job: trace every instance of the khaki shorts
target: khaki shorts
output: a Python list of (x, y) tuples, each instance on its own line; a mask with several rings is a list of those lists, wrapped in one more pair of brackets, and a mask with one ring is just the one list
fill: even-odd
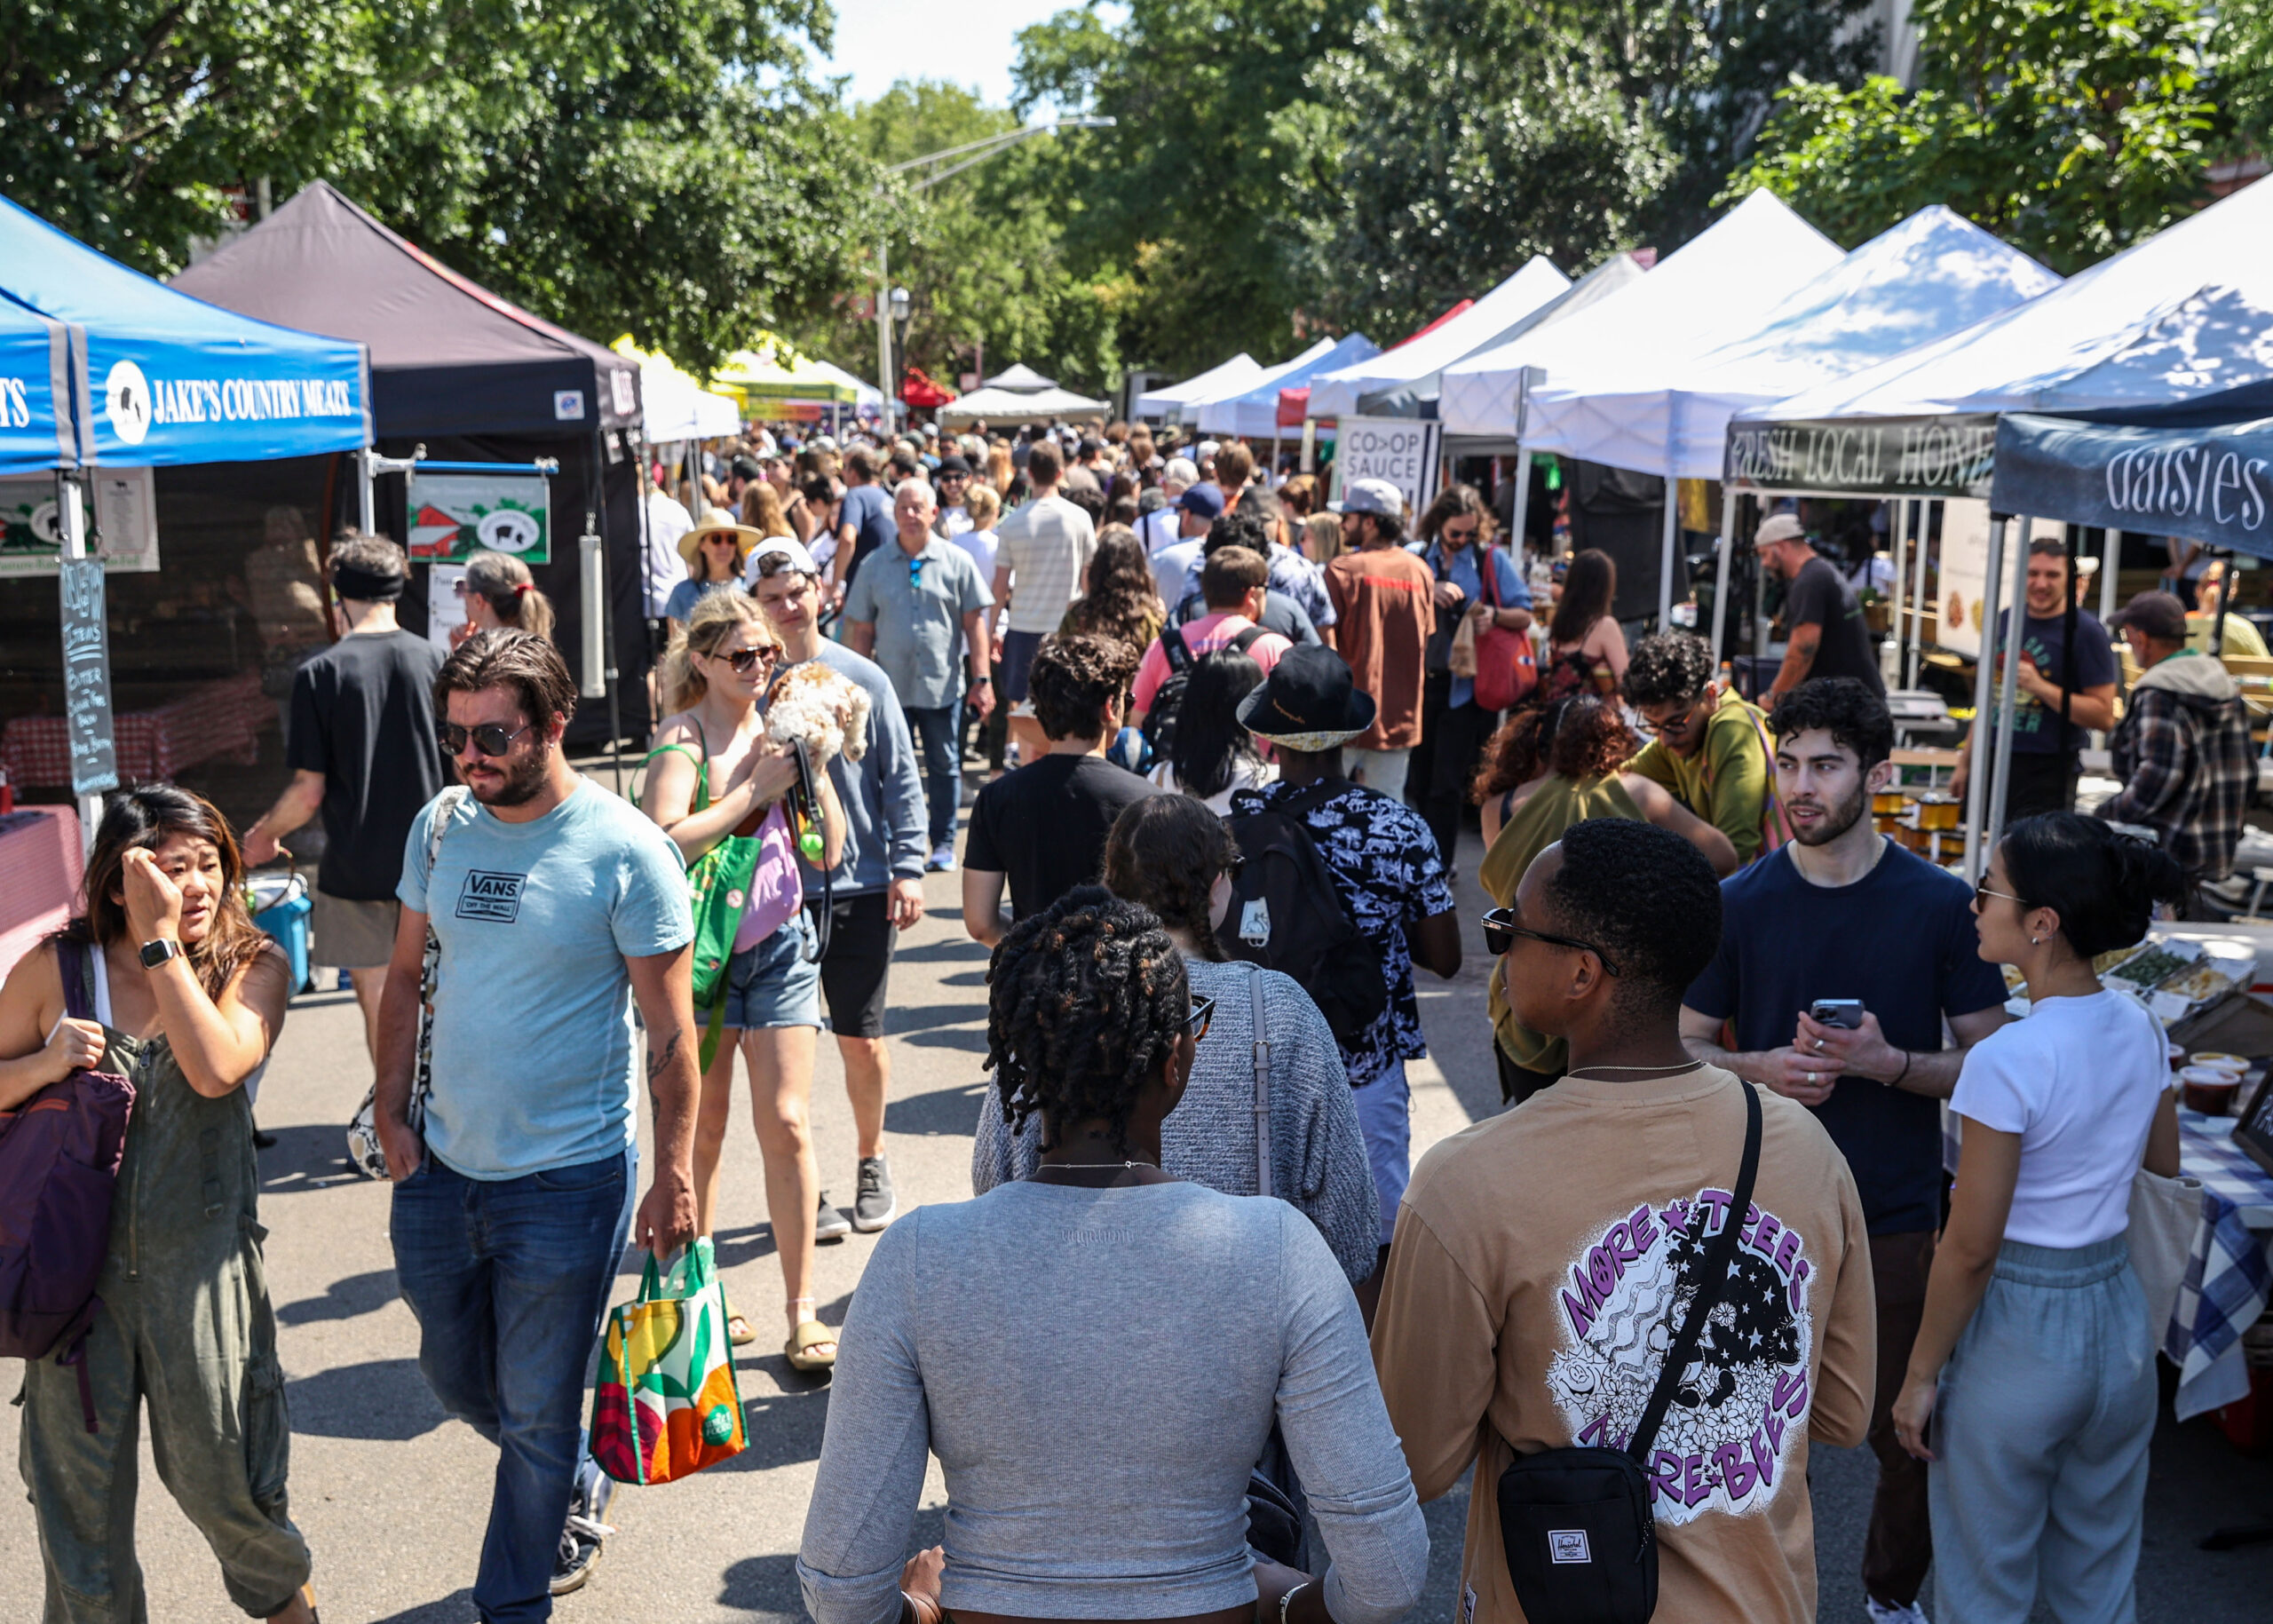
[(400, 906), (398, 900), (352, 900), (335, 898), (317, 890), (313, 898), (311, 961), (315, 964), (352, 970), (385, 967), (392, 959)]

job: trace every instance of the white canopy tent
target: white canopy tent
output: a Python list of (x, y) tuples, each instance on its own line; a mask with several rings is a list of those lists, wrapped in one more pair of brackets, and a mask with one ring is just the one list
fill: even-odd
[(1176, 414), (1187, 400), (1198, 400), (1251, 387), (1264, 369), (1248, 353), (1242, 352), (1229, 360), (1190, 379), (1138, 395), (1131, 414), (1138, 418), (1161, 418)]
[[(1645, 275), (1644, 266), (1630, 253), (1617, 253), (1476, 353), (1479, 357), (1555, 323), (1568, 321)], [(1455, 430), (1447, 424), (1446, 438), (1465, 441), (1469, 454), (1514, 448), (1515, 433), (1512, 423), (1501, 432), (1482, 435)], [(1446, 407), (1450, 384), (1443, 373), (1437, 376), (1439, 416)]]
[[(1525, 414), (1525, 393), (1540, 384), (1628, 375), (1645, 366), (1677, 366), (1755, 328), (1785, 297), (1840, 263), (1841, 251), (1771, 194), (1757, 191), (1644, 276), (1580, 312), (1445, 369), (1440, 412), (1449, 433), (1517, 434), (1520, 448), (1516, 529), (1520, 535), (1532, 453), (1544, 448), (1587, 456), (1558, 435), (1536, 439)], [(1659, 576), (1659, 622), (1664, 626), (1670, 614), (1679, 508), (1670, 487), (1664, 500), (1664, 537)]]
[(982, 380), (982, 387), (1021, 392), (1033, 392), (1056, 387), (1056, 381), (1044, 376), (1023, 363), (1019, 363), (992, 377)]
[(1315, 418), (1337, 417), (1358, 413), (1365, 397), (1408, 387), (1422, 397), (1435, 394), (1437, 376), (1447, 366), (1506, 338), (1513, 327), (1570, 289), (1572, 283), (1543, 256), (1537, 256), (1457, 316), (1415, 338), (1321, 374), (1312, 381), (1309, 416)]
[(940, 422), (983, 419), (991, 424), (1022, 423), (1077, 418), (1103, 419), (1108, 413), (1107, 404), (1052, 385), (1039, 390), (1017, 390), (987, 386), (963, 395), (938, 410)]
[(1198, 423), (1203, 433), (1239, 435), (1252, 439), (1277, 439), (1281, 432), (1277, 412), (1280, 390), (1310, 385), (1315, 392), (1318, 377), (1327, 370), (1364, 361), (1381, 353), (1365, 335), (1349, 335), (1309, 361), (1295, 364), (1239, 393), (1208, 400), (1199, 408)]
[[(1610, 365), (1549, 377), (1525, 397), (1525, 446), (1672, 479), (1720, 479), (1723, 473), (1728, 424), (1738, 410), (1770, 402), (1813, 382), (1835, 379), (2036, 297), (2060, 284), (2059, 276), (1941, 205), (1934, 204), (1873, 239), (1777, 305), (1760, 327), (1691, 359), (1625, 357), (1623, 372)], [(1716, 650), (1725, 617), (1732, 507), (1725, 506), (1713, 627)]]
[(1334, 350), (1334, 341), (1321, 337), (1295, 356), (1275, 365), (1262, 368), (1246, 383), (1206, 392), (1187, 394), (1180, 403), (1180, 422), (1200, 427), (1207, 409), (1216, 402), (1232, 400), (1252, 391), (1270, 389), (1275, 404), (1275, 391), (1282, 378), (1324, 358)]
[(693, 379), (659, 353), (640, 357), (643, 418), (642, 433), (651, 445), (729, 438), (741, 433), (741, 409), (733, 400), (700, 388)]
[[(2007, 411), (2074, 411), (2190, 401), (2273, 378), (2273, 188), (2247, 187), (2025, 303), (1849, 376), (1737, 414), (1730, 425), (1730, 467), (1772, 457), (1777, 489), (1801, 489), (1852, 466), (1889, 467), (1881, 453), (1889, 440), (1939, 420), (1965, 427), (1950, 440), (1978, 444), (1984, 455), (1952, 456), (1971, 473), (1986, 474), (1995, 414)], [(1968, 871), (1977, 874), (1984, 777), (1992, 780), (1987, 827), (2001, 827), (2011, 741), (2000, 720), (2015, 712), (2018, 662), (2006, 661), (1994, 709), (1988, 689), (1993, 661), (1976, 663), (1976, 709), (1993, 735), (1994, 771), (1968, 780)], [(2006, 558), (2007, 519), (1992, 514), (1982, 625), (1992, 636), (2006, 587), (2015, 603), (2025, 593), (2026, 549)], [(2178, 481), (2166, 481), (2141, 511), (2142, 525), (2182, 530), (2192, 497), (2207, 500), (2209, 480), (2196, 480), (2190, 496)], [(2102, 610), (2108, 608), (2115, 572), (2103, 568)]]

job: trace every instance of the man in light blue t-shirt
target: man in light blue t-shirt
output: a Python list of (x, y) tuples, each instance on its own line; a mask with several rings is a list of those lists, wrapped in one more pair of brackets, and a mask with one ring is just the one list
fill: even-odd
[[(585, 1460), (579, 1430), (586, 1369), (627, 1232), (637, 1172), (633, 1002), (645, 1023), (658, 1168), (636, 1217), (638, 1245), (665, 1257), (693, 1236), (693, 1128), (699, 1086), (690, 988), (691, 905), (677, 848), (638, 811), (576, 774), (560, 747), (576, 691), (559, 654), (544, 638), (504, 630), (470, 638), (446, 662), (434, 685), (442, 744), (469, 795), (447, 791), (413, 821), (398, 893), (403, 909), (380, 1015), (376, 1122), (394, 1186), (391, 1229), (400, 1287), (421, 1327), (421, 1369), (447, 1410), (501, 1446), (501, 1459), (473, 1599), (485, 1619), (543, 1619), (554, 1595), (581, 1583), (598, 1547), (606, 1481)], [(409, 1122), (424, 941), (430, 923), (439, 944), (424, 1133)], [(429, 860), (435, 818), (447, 817), (439, 854)]]

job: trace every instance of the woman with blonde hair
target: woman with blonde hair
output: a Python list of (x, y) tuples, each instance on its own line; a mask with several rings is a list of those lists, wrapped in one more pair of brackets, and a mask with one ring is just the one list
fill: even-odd
[(1010, 447), (998, 439), (990, 447), (987, 452), (986, 482), (1007, 503), (1015, 477), (1015, 471)]
[(1323, 511), (1309, 515), (1303, 519), (1303, 551), (1313, 564), (1322, 567), (1345, 551), (1341, 515)]
[(471, 555), (454, 589), (463, 601), (467, 619), (450, 634), (453, 649), (476, 632), (502, 630), (524, 630), (551, 640), (557, 618), (549, 597), (535, 586), (529, 566), (516, 555), (484, 551)]
[(798, 539), (794, 527), (788, 519), (780, 495), (770, 483), (756, 479), (746, 487), (741, 513), (741, 523), (766, 539), (781, 538)]
[[(780, 659), (781, 646), (755, 599), (738, 591), (712, 593), (697, 603), (665, 653), (661, 675), (668, 715), (653, 734), (642, 808), (672, 838), (690, 867), (729, 839), (750, 840), (757, 850), (729, 959), (698, 1019), (718, 1034), (702, 1077), (694, 1151), (699, 1246), (709, 1244), (717, 1221), (720, 1157), (731, 1112), (735, 1052), (745, 1058), (764, 1168), (768, 1211), (788, 1295), (788, 1360), (798, 1371), (825, 1370), (836, 1361), (836, 1338), (815, 1317), (811, 1279), (820, 1191), (809, 1128), (810, 1096), (820, 1015), (818, 943), (803, 907), (796, 840), (785, 802), (800, 780), (796, 755), (768, 740), (760, 701)], [(834, 869), (842, 856), (844, 819), (831, 778), (826, 772), (814, 774), (823, 842), (822, 869)], [(729, 1323), (736, 1343), (756, 1340), (739, 1313)]]

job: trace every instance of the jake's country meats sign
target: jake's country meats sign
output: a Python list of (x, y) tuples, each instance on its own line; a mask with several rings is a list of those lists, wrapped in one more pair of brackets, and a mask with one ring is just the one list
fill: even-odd
[(2018, 413), (2003, 418), (1999, 428), (1992, 503), (2000, 511), (2037, 514), (2081, 524), (2175, 535), (2262, 556), (2273, 556), (2273, 419), (2196, 427), (2157, 428), (2095, 423)]

